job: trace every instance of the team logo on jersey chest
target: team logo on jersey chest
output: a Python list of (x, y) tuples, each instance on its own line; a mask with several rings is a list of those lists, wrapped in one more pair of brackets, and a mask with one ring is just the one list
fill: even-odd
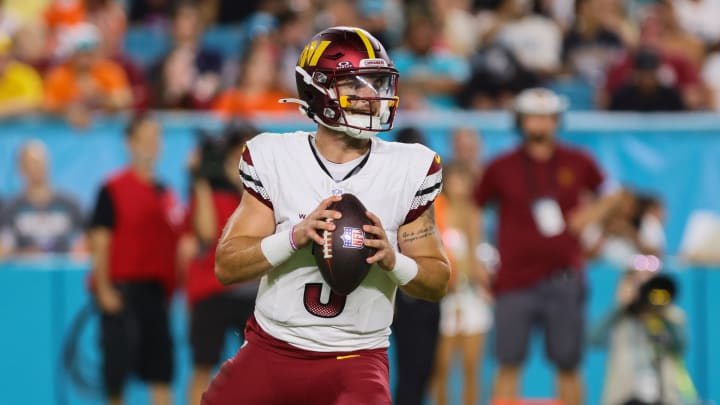
[(364, 240), (365, 236), (362, 229), (350, 227), (344, 227), (342, 238), (343, 242), (343, 248), (347, 248), (360, 249), (364, 246)]

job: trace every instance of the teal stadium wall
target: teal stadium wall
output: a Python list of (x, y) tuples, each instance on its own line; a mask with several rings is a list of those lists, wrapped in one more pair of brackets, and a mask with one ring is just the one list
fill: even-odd
[[(564, 117), (562, 139), (590, 151), (609, 175), (621, 183), (658, 194), (664, 201), (668, 211), (667, 231), (670, 269), (680, 282), (680, 305), (688, 314), (690, 346), (685, 359), (702, 398), (711, 401), (720, 402), (720, 327), (711, 313), (720, 310), (720, 269), (687, 267), (675, 260), (689, 213), (698, 209), (720, 210), (720, 116), (711, 114), (646, 115), (573, 112)], [(62, 257), (0, 263), (0, 405), (51, 404), (92, 404), (99, 400), (83, 396), (71, 385), (60, 363), (61, 351), (71, 322), (81, 308), (90, 301), (83, 284), (89, 263)], [(0, 196), (4, 198), (17, 192), (21, 185), (16, 172), (16, 153), (19, 146), (30, 137), (45, 141), (50, 151), (52, 180), (59, 190), (67, 191), (77, 196), (88, 211), (102, 179), (122, 166), (126, 157), (122, 135), (125, 119), (115, 118), (97, 120), (88, 130), (77, 132), (56, 119), (31, 118), (0, 124)], [(416, 125), (425, 131), (430, 145), (447, 159), (449, 151), (449, 132), (458, 125), (473, 128), (483, 135), (483, 157), (489, 158), (517, 143), (509, 115), (501, 113), (447, 113), (439, 114), (403, 115), (396, 126)], [(164, 124), (166, 134), (158, 175), (185, 198), (188, 185), (184, 167), (187, 155), (195, 142), (194, 128), (219, 128), (220, 123), (209, 115), (163, 114), (158, 116)], [(594, 321), (610, 306), (619, 272), (607, 263), (593, 263), (588, 269), (591, 290), (588, 320)], [(544, 398), (552, 396), (553, 386), (551, 370), (544, 361), (540, 343), (534, 340), (531, 360), (524, 376), (523, 390), (525, 397)], [(178, 368), (175, 386), (178, 398), (183, 398), (189, 373), (185, 307), (181, 296), (173, 305), (173, 324)], [(604, 376), (605, 353), (591, 348), (583, 364), (589, 404), (598, 404)], [(95, 378), (98, 362), (96, 321), (92, 317), (81, 335), (82, 373)], [(286, 117), (260, 117), (255, 123), (262, 129), (268, 131), (311, 130), (312, 122)], [(483, 365), (483, 394), (487, 394), (493, 362), (488, 354)], [(132, 384), (129, 393), (132, 404), (147, 403), (142, 388)], [(452, 387), (459, 388), (459, 370), (454, 370)]]

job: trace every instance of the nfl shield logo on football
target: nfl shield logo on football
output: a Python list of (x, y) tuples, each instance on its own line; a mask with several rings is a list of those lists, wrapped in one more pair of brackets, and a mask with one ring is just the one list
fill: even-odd
[(350, 227), (344, 227), (344, 231), (342, 237), (343, 243), (343, 247), (346, 248), (361, 249), (364, 245), (364, 233), (362, 229)]

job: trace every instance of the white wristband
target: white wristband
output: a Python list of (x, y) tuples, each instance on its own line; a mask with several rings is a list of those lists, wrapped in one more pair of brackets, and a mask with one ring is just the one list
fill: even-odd
[(397, 284), (402, 286), (407, 284), (415, 278), (419, 270), (417, 262), (411, 258), (400, 253), (396, 253), (396, 261), (395, 268), (391, 271), (387, 272), (388, 276)]
[(263, 254), (270, 264), (274, 267), (279, 265), (288, 259), (295, 250), (293, 249), (290, 240), (292, 230), (288, 230), (265, 237), (261, 242), (260, 247)]

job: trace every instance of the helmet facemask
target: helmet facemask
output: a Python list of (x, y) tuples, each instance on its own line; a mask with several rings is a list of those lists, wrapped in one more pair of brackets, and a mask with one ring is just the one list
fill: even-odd
[(315, 70), (312, 76), (303, 68), (296, 66), (296, 71), (302, 81), (307, 85), (306, 89), (317, 95), (313, 98), (321, 103), (302, 103), (301, 110), (311, 118), (323, 126), (359, 139), (368, 139), (377, 133), (391, 130), (399, 99), (397, 95), (397, 72), (394, 68), (384, 67), (373, 67), (349, 69), (345, 71), (327, 71)]
[(381, 71), (361, 72), (343, 73), (337, 74), (329, 92), (332, 100), (337, 102), (340, 108), (340, 117), (338, 121), (343, 127), (341, 131), (353, 137), (364, 139), (370, 138), (375, 133), (391, 130), (395, 111), (398, 104), (398, 99), (396, 95), (397, 83), (397, 74), (393, 72)]

